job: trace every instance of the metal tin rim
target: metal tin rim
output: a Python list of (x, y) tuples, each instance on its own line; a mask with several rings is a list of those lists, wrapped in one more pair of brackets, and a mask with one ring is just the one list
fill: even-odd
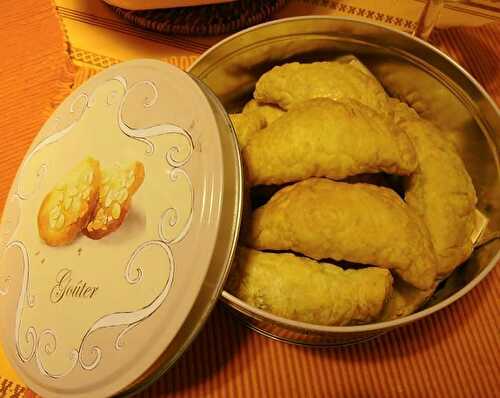
[(300, 330), (306, 330), (321, 333), (355, 333), (371, 331), (377, 331), (397, 327), (421, 319), (446, 307), (465, 295), (483, 280), (488, 273), (494, 268), (500, 259), (500, 250), (492, 260), (471, 282), (448, 298), (437, 304), (429, 308), (395, 320), (356, 326), (325, 326), (302, 322), (287, 319), (256, 308), (249, 305), (226, 291), (223, 291), (222, 296), (223, 302), (239, 311), (239, 306), (250, 312), (275, 323), (288, 326)]
[[(236, 176), (238, 191), (235, 203), (235, 211), (233, 214), (233, 222), (230, 234), (226, 234), (230, 237), (229, 242), (229, 249), (226, 253), (226, 257), (224, 270), (218, 281), (217, 286), (213, 289), (212, 294), (198, 322), (191, 332), (188, 338), (184, 340), (182, 346), (176, 350), (176, 354), (167, 361), (163, 361), (160, 357), (155, 365), (150, 369), (153, 374), (143, 377), (143, 381), (137, 382), (122, 392), (117, 395), (127, 397), (134, 396), (144, 390), (153, 384), (165, 374), (191, 345), (205, 325), (205, 324), (220, 296), (230, 271), (231, 267), (236, 251), (241, 224), (243, 203), (243, 198), (242, 191), (244, 183), (242, 169), (242, 162), (235, 132), (228, 116), (219, 100), (203, 82), (188, 73), (188, 74), (200, 87), (211, 104), (215, 106), (217, 113), (224, 118), (226, 123), (230, 130), (229, 139), (231, 147), (226, 149), (232, 152), (236, 159)], [(220, 258), (215, 251), (212, 257), (212, 263), (217, 262)]]
[[(327, 326), (319, 325), (287, 319), (256, 308), (246, 303), (224, 290), (222, 294), (222, 301), (233, 309), (241, 313), (243, 308), (249, 314), (273, 323), (297, 330), (326, 334), (331, 333), (353, 333), (382, 331), (413, 322), (436, 312), (446, 307), (465, 295), (483, 280), (486, 276), (497, 264), (500, 260), (500, 249), (487, 266), (472, 280), (465, 286), (443, 301), (426, 309), (398, 319), (364, 325), (348, 326)], [(399, 31), (385, 26), (348, 17), (320, 16), (301, 16), (280, 19), (253, 26), (228, 37), (206, 51), (190, 66), (189, 71), (201, 64), (209, 54), (217, 48), (238, 37), (265, 27), (286, 22), (324, 20), (350, 22), (372, 26), (397, 35), (401, 35), (422, 45), (447, 61), (467, 79), (479, 91), (481, 95), (492, 107), (496, 115), (500, 117), (499, 108), (482, 86), (477, 82), (475, 78), (454, 60), (446, 54), (423, 40), (405, 32)], [(497, 157), (496, 156), (497, 170), (500, 170)]]
[(264, 27), (282, 23), (285, 22), (315, 20), (335, 20), (347, 22), (352, 22), (364, 24), (388, 31), (394, 34), (402, 35), (423, 45), (440, 56), (444, 58), (463, 74), (464, 74), (467, 79), (473, 83), (483, 96), (495, 110), (496, 114), (500, 117), (500, 110), (496, 104), (490, 96), (471, 74), (467, 71), (453, 59), (449, 56), (427, 42), (408, 33), (378, 24), (360, 20), (355, 18), (349, 17), (321, 16), (316, 16), (304, 16), (284, 18), (264, 23), (245, 29), (226, 38), (216, 44), (203, 53), (189, 68), (188, 71), (189, 72), (202, 62), (210, 52), (230, 41), (249, 32), (260, 29)]

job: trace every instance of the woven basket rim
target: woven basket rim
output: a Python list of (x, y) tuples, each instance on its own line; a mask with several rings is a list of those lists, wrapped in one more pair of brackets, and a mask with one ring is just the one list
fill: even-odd
[[(285, 4), (287, 0), (245, 0), (247, 4), (241, 1), (233, 3), (226, 3), (179, 8), (133, 11), (112, 6), (113, 11), (129, 22), (142, 28), (149, 30), (167, 34), (199, 35), (219, 35), (231, 33), (260, 23), (268, 19), (275, 12)], [(245, 12), (245, 5), (251, 6), (251, 11)], [(255, 12), (255, 8), (262, 8), (261, 12)]]

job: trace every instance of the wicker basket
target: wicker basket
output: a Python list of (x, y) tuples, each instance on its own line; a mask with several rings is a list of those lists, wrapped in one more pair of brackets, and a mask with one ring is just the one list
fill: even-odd
[(241, 0), (236, 2), (202, 6), (168, 9), (133, 11), (113, 7), (114, 11), (128, 21), (143, 28), (159, 32), (170, 34), (195, 35), (202, 36), (227, 34), (262, 22), (270, 18), (273, 13), (285, 4), (287, 0)]

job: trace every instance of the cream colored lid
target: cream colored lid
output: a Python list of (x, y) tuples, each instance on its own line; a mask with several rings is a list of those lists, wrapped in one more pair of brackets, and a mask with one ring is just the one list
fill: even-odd
[(169, 367), (202, 326), (220, 292), (229, 268), (238, 232), (241, 209), (241, 167), (235, 139), (225, 112), (188, 74), (160, 61), (138, 60), (114, 66), (92, 78), (64, 101), (42, 128), (21, 165), (7, 201), (0, 231), (0, 336), (11, 363), (30, 388), (44, 396), (109, 396), (138, 386), (159, 368)]

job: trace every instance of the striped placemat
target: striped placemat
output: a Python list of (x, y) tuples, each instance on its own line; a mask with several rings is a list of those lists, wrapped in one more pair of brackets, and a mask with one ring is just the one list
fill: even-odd
[[(0, 30), (1, 55), (0, 60), (0, 135), (0, 215), (4, 207), (7, 195), (16, 172), (33, 138), (52, 111), (71, 91), (74, 80), (75, 69), (68, 56), (66, 44), (57, 13), (51, 1), (15, 1), (4, 7), (0, 7), (2, 18), (2, 26)], [(25, 395), (26, 389), (22, 381), (9, 364), (0, 346), (0, 398), (21, 398)], [(4, 322), (3, 317), (0, 313), (0, 322)]]
[[(345, 348), (324, 350), (295, 347), (271, 340), (247, 329), (219, 303), (195, 342), (170, 371), (147, 390), (140, 397), (404, 397), (497, 397), (500, 391), (500, 365), (498, 360), (500, 352), (498, 298), (500, 294), (500, 269), (498, 266), (485, 280), (458, 302), (434, 315), (416, 323), (391, 332), (375, 340)], [(3, 24), (0, 33), (3, 55), (0, 59), (0, 130), (2, 137), (0, 148), (0, 209), (3, 205), (16, 170), (30, 142), (52, 109), (72, 87), (84, 81), (95, 71), (83, 68), (75, 73), (68, 62), (63, 39), (51, 2), (47, 0), (32, 2), (20, 0), (11, 3), (2, 15)], [(500, 103), (498, 64), (499, 49), (495, 37), (498, 26), (488, 25), (466, 32), (462, 28), (435, 31), (432, 41), (453, 56), (475, 75), (492, 95)], [(0, 398), (32, 396), (13, 373), (0, 352)]]

